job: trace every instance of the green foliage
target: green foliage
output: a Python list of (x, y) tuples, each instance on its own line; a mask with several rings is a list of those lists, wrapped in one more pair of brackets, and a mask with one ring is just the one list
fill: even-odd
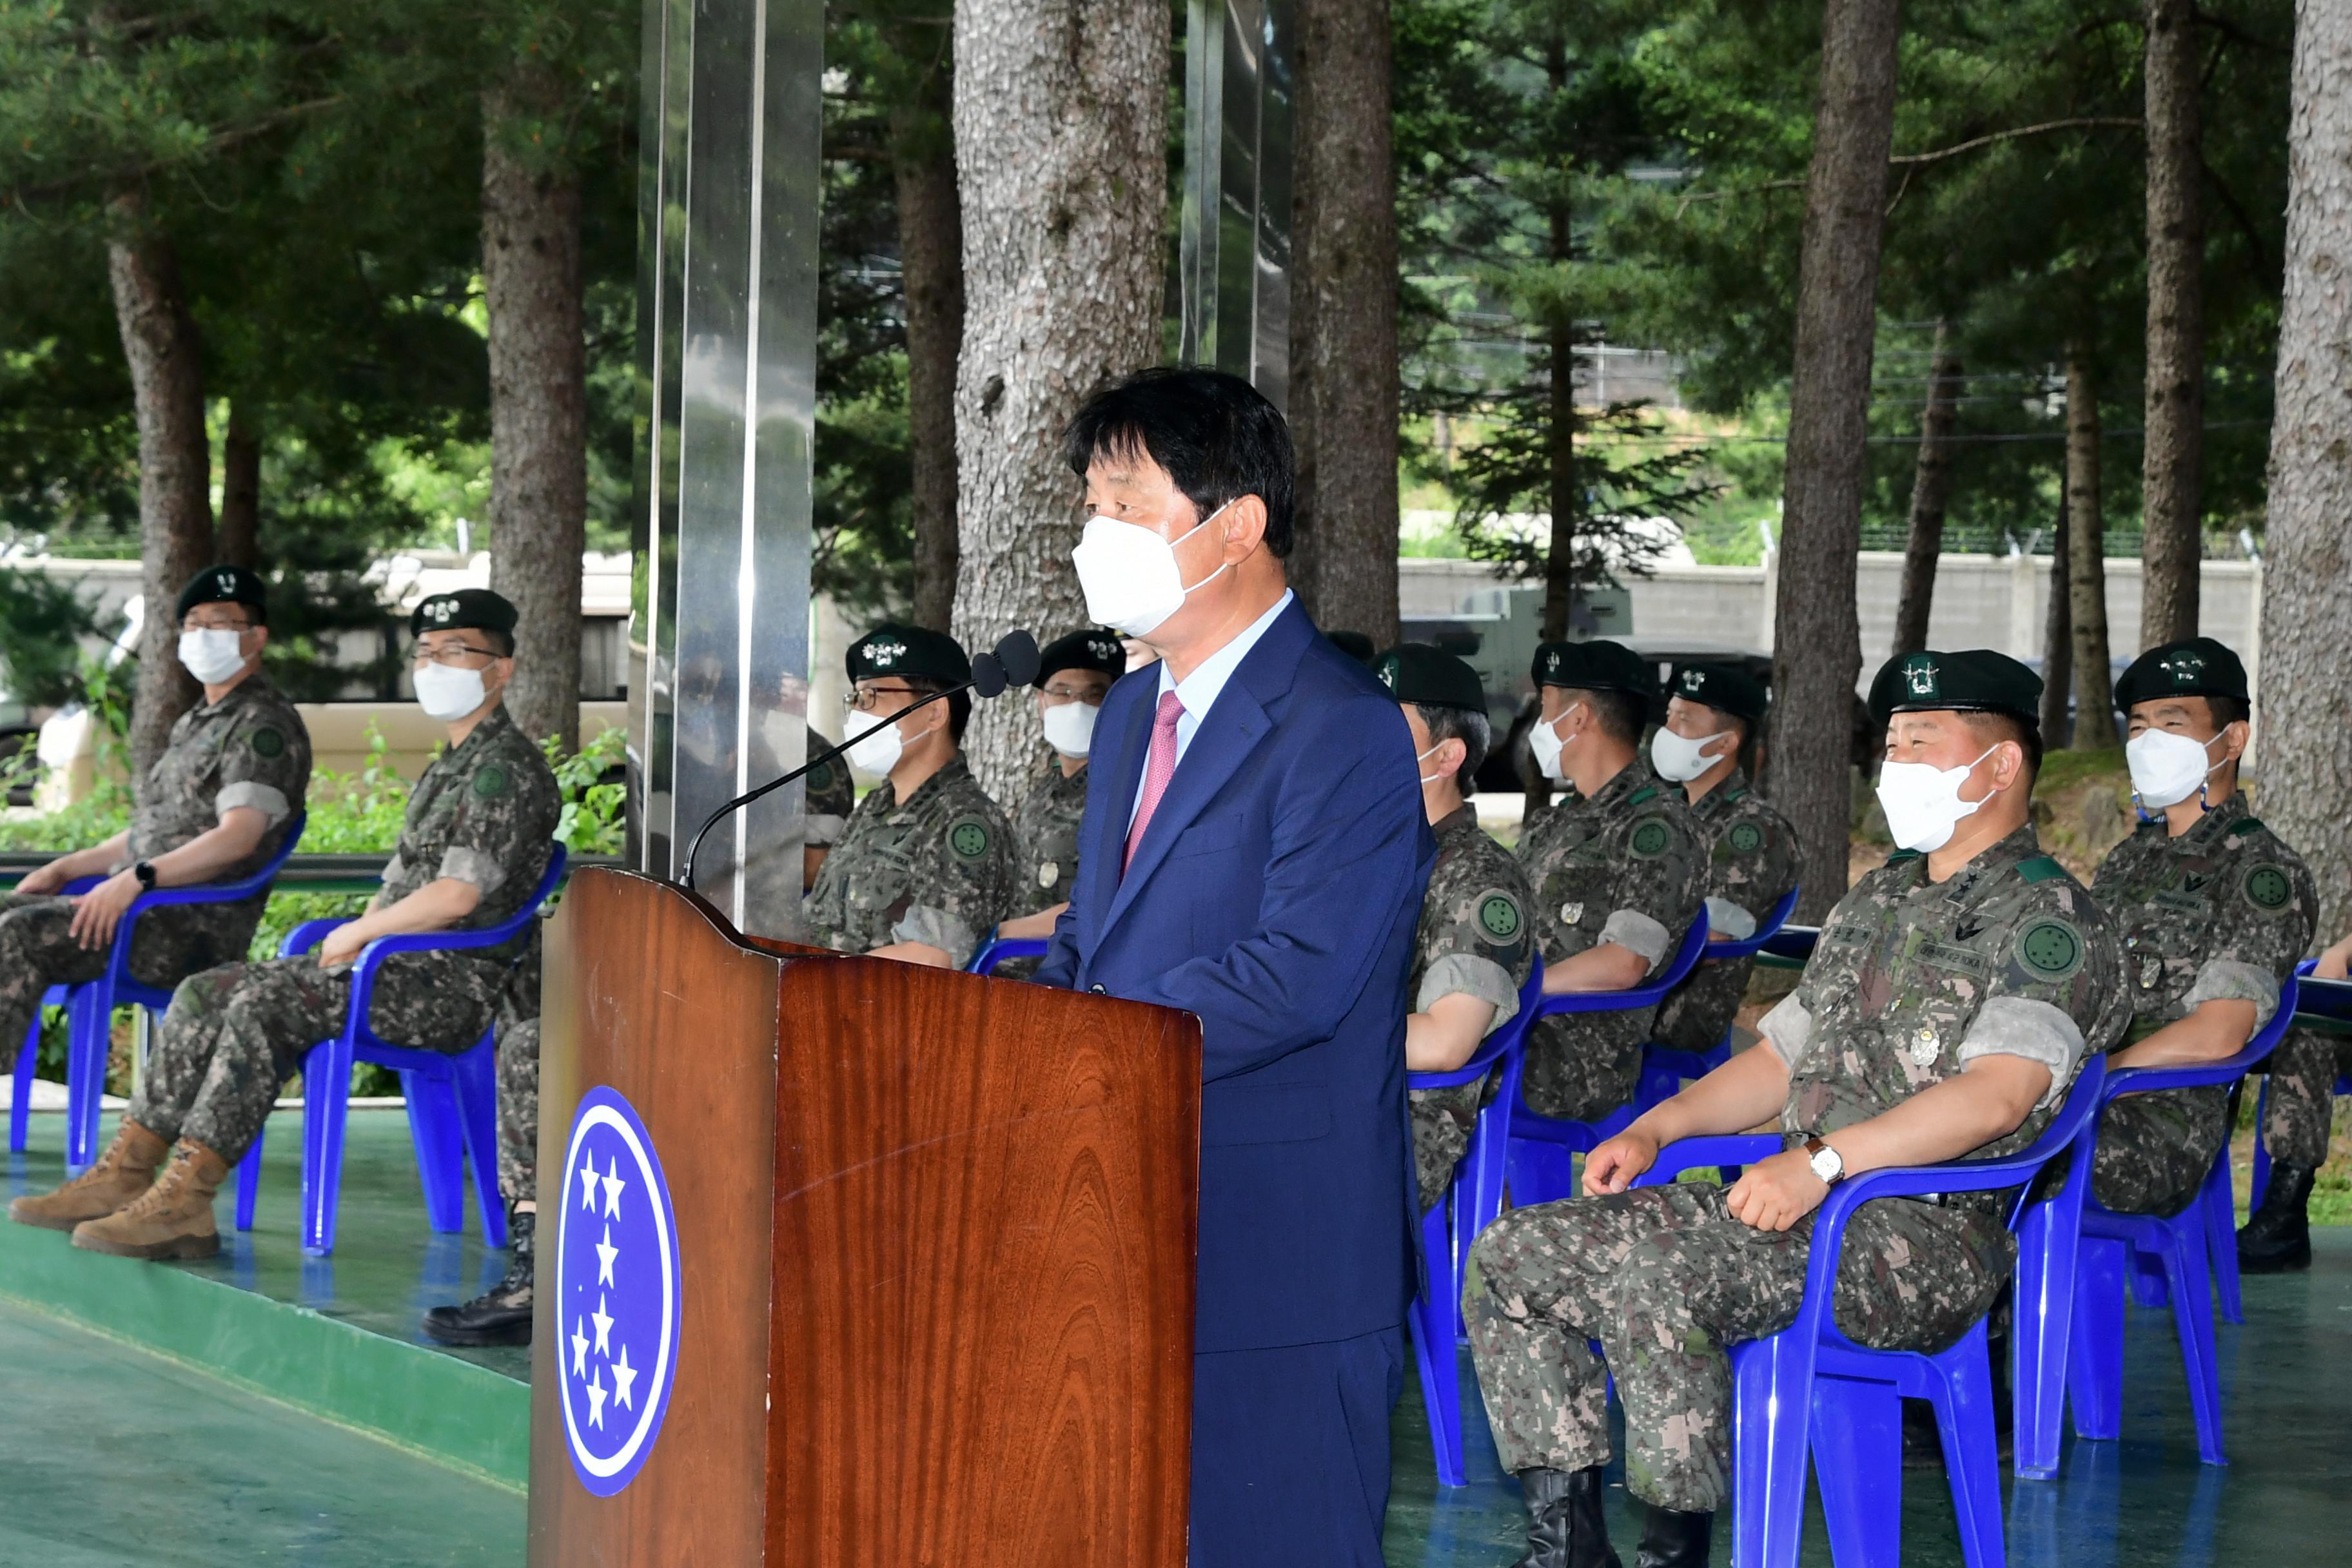
[(92, 610), (70, 584), (42, 575), (0, 567), (0, 694), (32, 706), (58, 707), (72, 700), (79, 689), (76, 639), (92, 634), (97, 628)]
[(617, 855), (624, 849), (626, 787), (623, 773), (626, 732), (617, 728), (602, 731), (575, 754), (565, 757), (555, 736), (541, 742), (555, 773), (563, 804), (555, 837), (572, 854)]

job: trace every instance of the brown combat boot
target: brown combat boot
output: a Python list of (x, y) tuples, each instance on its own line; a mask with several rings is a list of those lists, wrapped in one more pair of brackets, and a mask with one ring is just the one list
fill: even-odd
[(123, 1121), (113, 1142), (88, 1170), (52, 1193), (17, 1197), (9, 1205), (9, 1217), (15, 1222), (69, 1232), (84, 1221), (103, 1217), (136, 1200), (149, 1190), (168, 1147), (162, 1139), (135, 1122)]
[(112, 1255), (147, 1259), (206, 1258), (219, 1251), (212, 1205), (214, 1195), (227, 1175), (228, 1166), (216, 1153), (201, 1144), (183, 1138), (172, 1150), (170, 1162), (155, 1184), (133, 1203), (105, 1217), (87, 1221), (76, 1227), (71, 1239), (75, 1247)]

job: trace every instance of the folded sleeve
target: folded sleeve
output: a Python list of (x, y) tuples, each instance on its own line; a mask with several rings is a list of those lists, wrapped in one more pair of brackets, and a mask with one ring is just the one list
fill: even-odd
[(1603, 925), (1599, 940), (1600, 943), (1612, 943), (1637, 953), (1654, 970), (1668, 952), (1674, 938), (1668, 928), (1653, 916), (1638, 910), (1619, 909), (1612, 911)]
[(225, 820), (229, 810), (240, 808), (258, 810), (263, 814), (268, 826), (276, 827), (291, 815), (291, 807), (284, 793), (275, 786), (258, 780), (244, 780), (224, 785), (215, 797), (216, 820)]
[(1717, 932), (1733, 941), (1745, 941), (1754, 936), (1759, 923), (1756, 915), (1740, 904), (1729, 899), (1718, 896), (1710, 896), (1705, 901), (1709, 931)]
[(2256, 1009), (2256, 1030), (2267, 1024), (2276, 1012), (2282, 988), (2279, 977), (2267, 967), (2236, 959), (2214, 958), (2203, 963), (2182, 1002), (2185, 1011), (2192, 1011), (2206, 1002), (2219, 1000), (2242, 1000), (2252, 1003)]
[(2051, 1074), (2051, 1084), (2036, 1105), (2041, 1110), (2061, 1098), (2070, 1085), (2085, 1049), (2084, 1036), (2074, 1018), (2052, 1002), (2014, 995), (1995, 995), (1985, 1000), (1954, 1054), (1962, 1064), (1987, 1055), (2015, 1056), (2044, 1065)]
[(961, 969), (970, 963), (979, 944), (978, 933), (970, 922), (945, 910), (929, 905), (910, 906), (890, 929), (893, 942), (922, 943), (946, 952), (953, 967)]
[(1425, 971), (1415, 999), (1415, 1011), (1426, 1013), (1434, 1002), (1450, 994), (1467, 994), (1492, 1005), (1496, 1011), (1487, 1028), (1488, 1034), (1510, 1021), (1518, 1010), (1517, 987), (1507, 972), (1496, 962), (1472, 952), (1451, 952), (1436, 958)]
[(1758, 1024), (1761, 1043), (1779, 1058), (1784, 1068), (1793, 1073), (1810, 1053), (1813, 1034), (1813, 1019), (1798, 993), (1792, 992), (1764, 1015)]

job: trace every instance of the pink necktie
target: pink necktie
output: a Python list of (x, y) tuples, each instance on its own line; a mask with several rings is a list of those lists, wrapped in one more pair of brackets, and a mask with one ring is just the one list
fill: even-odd
[(1163, 693), (1157, 707), (1140, 800), (1127, 837), (1122, 866), (1122, 877), (1137, 852), (1150, 822), (1171, 778), (1177, 761), (1177, 726), (1185, 710), (1175, 692)]

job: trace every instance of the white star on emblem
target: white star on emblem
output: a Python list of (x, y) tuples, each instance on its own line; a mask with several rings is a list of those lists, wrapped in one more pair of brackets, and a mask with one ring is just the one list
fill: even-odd
[(591, 1406), (589, 1420), (590, 1426), (601, 1428), (603, 1425), (604, 1405), (608, 1393), (601, 1386), (601, 1375), (592, 1382), (587, 1391)]
[(583, 1207), (593, 1213), (596, 1205), (595, 1189), (599, 1179), (593, 1169), (592, 1155), (583, 1154), (583, 1164), (582, 1170), (583, 1191)]
[(603, 1238), (595, 1247), (599, 1260), (599, 1284), (609, 1286), (614, 1284), (613, 1266), (618, 1250), (610, 1241), (610, 1229), (608, 1225), (604, 1227)]
[(632, 1395), (633, 1384), (638, 1371), (629, 1366), (625, 1345), (621, 1354), (612, 1364), (615, 1381), (614, 1394), (617, 1406), (633, 1409)]
[(600, 1179), (604, 1185), (605, 1195), (604, 1215), (608, 1217), (616, 1217), (620, 1194), (627, 1183), (617, 1175), (617, 1161), (608, 1159), (608, 1173)]
[(589, 1342), (584, 1331), (584, 1323), (575, 1320), (575, 1331), (571, 1341), (573, 1353), (572, 1371), (574, 1377), (583, 1377), (587, 1375), (585, 1361)]
[(614, 1320), (605, 1310), (607, 1304), (606, 1298), (600, 1294), (599, 1307), (597, 1311), (590, 1315), (590, 1320), (595, 1326), (595, 1350), (600, 1356), (609, 1356), (609, 1331)]

